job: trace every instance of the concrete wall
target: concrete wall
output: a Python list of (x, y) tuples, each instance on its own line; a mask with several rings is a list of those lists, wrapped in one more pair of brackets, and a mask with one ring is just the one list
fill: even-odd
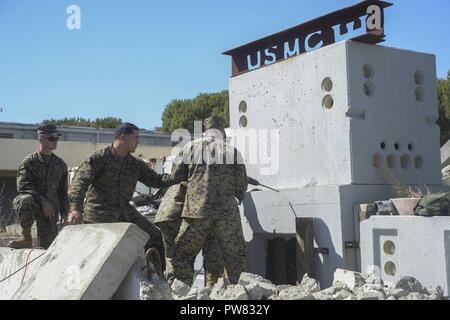
[[(249, 175), (270, 186), (282, 190), (278, 193), (265, 190), (249, 193), (241, 209), (241, 213), (248, 250), (249, 271), (265, 276), (267, 240), (279, 235), (290, 237), (295, 235), (295, 216), (314, 219), (314, 236), (317, 247), (329, 249), (330, 255), (315, 255), (316, 273), (322, 287), (330, 286), (335, 268), (360, 269), (359, 249), (346, 248), (344, 243), (359, 241), (359, 223), (353, 212), (353, 205), (389, 199), (396, 196), (392, 188), (393, 182), (407, 185), (427, 185), (433, 190), (443, 190), (440, 165), (439, 128), (435, 123), (438, 114), (436, 94), (436, 76), (435, 59), (433, 55), (349, 41), (345, 41), (246, 73), (230, 79), (230, 129), (241, 130), (240, 134), (250, 136), (253, 130), (267, 130), (265, 140), (259, 135), (256, 141), (245, 149), (237, 145), (246, 160)], [(267, 150), (271, 153), (279, 152), (279, 171), (270, 175), (262, 174), (268, 163), (255, 163), (247, 149), (256, 146), (258, 158)], [(272, 130), (279, 138), (279, 150), (274, 149), (267, 134)], [(381, 171), (374, 165), (374, 159), (379, 159)], [(247, 111), (239, 107), (245, 101)]]
[[(247, 156), (249, 173), (269, 185), (283, 188), (304, 186), (308, 184), (324, 185), (363, 184), (390, 184), (372, 165), (374, 156), (378, 155), (384, 167), (388, 168), (398, 180), (405, 184), (441, 184), (439, 144), (439, 128), (435, 123), (438, 117), (435, 59), (433, 55), (359, 43), (350, 41), (345, 41), (268, 66), (230, 79), (230, 122), (233, 129), (239, 129), (241, 117), (246, 117), (248, 124), (244, 129), (279, 129), (280, 150), (280, 171), (272, 176), (261, 175), (260, 170), (263, 164), (253, 165)], [(238, 107), (242, 101), (247, 103), (247, 112), (241, 112)], [(324, 106), (325, 99), (332, 99), (333, 103), (331, 109)], [(388, 156), (392, 161), (392, 168), (388, 167)]]
[(431, 218), (410, 216), (390, 217), (381, 217), (375, 216), (361, 223), (361, 249), (362, 271), (374, 271), (379, 274), (386, 283), (392, 282), (403, 276), (413, 276), (424, 285), (429, 286), (440, 285), (444, 290), (445, 295), (448, 296), (450, 291), (450, 217), (435, 217)]

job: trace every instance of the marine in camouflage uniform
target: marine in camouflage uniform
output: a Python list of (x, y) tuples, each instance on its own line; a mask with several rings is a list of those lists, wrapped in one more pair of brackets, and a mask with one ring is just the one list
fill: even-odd
[[(175, 240), (178, 234), (182, 222), (181, 217), (186, 193), (187, 185), (186, 181), (169, 188), (163, 198), (157, 212), (155, 219), (155, 223), (160, 229), (162, 234), (165, 250), (166, 269), (165, 274), (166, 279), (170, 279), (174, 277), (173, 259)], [(202, 249), (203, 253), (203, 264), (206, 276), (206, 286), (212, 288), (217, 281), (223, 274), (224, 267), (222, 255), (215, 237), (211, 237), (205, 241)]]
[[(17, 189), (19, 194), (13, 201), (13, 207), (22, 228), (23, 240), (10, 242), (9, 247), (16, 248), (32, 248), (31, 229), (35, 219), (36, 221), (39, 246), (45, 249), (49, 247), (58, 234), (58, 229), (57, 225), (59, 212), (62, 220), (67, 221), (68, 210), (69, 206), (67, 192), (68, 168), (64, 161), (53, 153), (47, 155), (40, 152), (36, 152), (26, 157), (22, 162), (19, 168), (17, 178)], [(38, 128), (38, 136), (52, 139), (54, 143), (60, 135), (55, 126), (50, 125)], [(43, 210), (44, 202), (49, 202), (54, 212), (54, 216), (46, 217)]]
[(157, 188), (165, 188), (173, 185), (169, 175), (158, 174), (143, 161), (134, 157), (130, 154), (120, 158), (111, 145), (90, 155), (81, 165), (76, 172), (70, 186), (69, 191), (70, 211), (83, 212), (83, 222), (88, 223), (107, 223), (126, 222), (135, 224), (151, 236), (146, 248), (155, 247), (163, 258), (164, 248), (160, 231), (134, 208), (130, 203), (138, 181), (150, 187)]
[[(175, 242), (174, 263), (174, 278), (191, 285), (193, 280), (195, 258), (202, 248), (206, 240), (212, 235), (216, 237), (223, 256), (224, 264), (230, 282), (237, 283), (241, 273), (246, 270), (245, 257), (245, 245), (239, 211), (238, 202), (243, 200), (248, 184), (246, 170), (239, 153), (236, 149), (224, 141), (223, 119), (213, 117), (205, 120), (204, 125), (206, 132), (203, 138), (194, 141), (185, 147), (175, 166), (173, 175), (177, 177), (182, 176), (183, 180), (188, 179), (188, 184), (186, 198), (182, 214), (182, 223)], [(222, 131), (217, 134), (218, 130)]]

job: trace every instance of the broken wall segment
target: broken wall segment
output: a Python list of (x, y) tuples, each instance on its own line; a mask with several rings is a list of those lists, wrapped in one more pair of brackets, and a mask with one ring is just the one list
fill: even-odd
[(148, 235), (135, 225), (126, 223), (113, 223), (111, 224), (100, 224), (69, 226), (63, 229), (40, 261), (36, 271), (30, 279), (22, 285), (12, 299), (23, 300), (99, 300), (110, 299), (117, 290), (141, 252), (148, 239)]

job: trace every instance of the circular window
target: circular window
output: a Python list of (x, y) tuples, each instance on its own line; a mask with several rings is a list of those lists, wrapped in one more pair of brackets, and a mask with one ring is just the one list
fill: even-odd
[(382, 142), (380, 145), (381, 149), (383, 150), (387, 149), (385, 148), (387, 147), (385, 142)]
[(396, 267), (394, 263), (389, 261), (388, 263), (387, 261), (384, 267), (385, 274), (391, 276), (395, 276), (396, 272)]
[(363, 90), (365, 95), (369, 97), (370, 97), (374, 96), (375, 92), (375, 87), (373, 83), (369, 81), (366, 81), (363, 86)]
[(417, 156), (416, 158), (415, 156), (414, 163), (414, 167), (417, 169), (421, 169), (423, 165), (423, 161), (421, 156)]
[(373, 66), (370, 64), (365, 64), (363, 67), (363, 74), (366, 79), (371, 79), (373, 78), (375, 74)]
[(322, 102), (322, 106), (327, 109), (331, 109), (333, 106), (334, 105), (334, 101), (331, 95), (327, 95), (323, 98)]
[(394, 243), (392, 241), (388, 240), (389, 241), (384, 242), (383, 249), (385, 254), (390, 255), (394, 255), (395, 253), (396, 248)]
[(418, 87), (415, 91), (415, 97), (418, 102), (423, 102), (425, 98), (425, 92), (423, 88), (422, 87)]
[(396, 157), (393, 155), (388, 155), (386, 158), (386, 166), (389, 168), (394, 168), (396, 165)]
[(243, 113), (247, 112), (247, 103), (245, 101), (241, 101), (239, 105), (239, 110), (242, 114)]
[(425, 77), (423, 72), (421, 71), (416, 71), (414, 74), (414, 81), (416, 85), (423, 85), (425, 81)]
[(322, 83), (322, 90), (327, 91), (325, 92), (329, 92), (331, 91), (333, 87), (333, 83), (331, 79), (329, 78), (325, 78)]
[(239, 124), (241, 128), (243, 128), (247, 127), (248, 121), (247, 122), (247, 118), (246, 116), (242, 116), (239, 121)]
[(402, 169), (408, 169), (410, 165), (410, 157), (407, 155), (403, 155), (400, 159), (400, 164)]
[(401, 145), (399, 144), (401, 143), (397, 142), (394, 144), (395, 151), (396, 149), (397, 151), (400, 150)]
[(414, 149), (414, 144), (410, 143), (408, 145), (408, 149), (409, 151), (413, 151)]

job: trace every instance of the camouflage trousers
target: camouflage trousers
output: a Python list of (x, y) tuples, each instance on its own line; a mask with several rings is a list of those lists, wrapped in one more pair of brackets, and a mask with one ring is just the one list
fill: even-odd
[(31, 195), (25, 194), (20, 194), (13, 200), (13, 209), (18, 217), (19, 223), (23, 229), (31, 228), (36, 219), (38, 242), (40, 247), (47, 249), (55, 239), (58, 233), (58, 226), (57, 228), (58, 217), (56, 213), (54, 217), (50, 218), (45, 217), (40, 206)]
[(205, 218), (197, 219), (183, 218), (181, 226), (175, 242), (175, 246), (173, 262), (175, 278), (191, 286), (194, 274), (194, 265), (195, 259), (207, 240), (213, 235), (217, 240), (218, 248), (223, 257), (223, 262), (228, 278), (231, 283), (237, 283), (241, 273), (246, 271), (246, 251), (241, 222), (240, 220), (226, 220), (218, 218)]
[[(203, 258), (203, 267), (205, 271), (206, 279), (206, 286), (212, 288), (219, 278), (223, 276), (224, 268), (223, 258), (216, 237), (209, 237), (204, 243), (202, 248)], [(166, 279), (173, 279), (174, 277), (173, 257), (175, 248), (175, 240), (179, 232), (182, 221), (178, 220), (179, 221), (170, 221), (158, 222), (157, 225), (160, 229), (162, 234), (165, 250), (166, 268), (165, 273)]]
[[(131, 223), (136, 225), (150, 236), (149, 240), (145, 246), (145, 250), (152, 247), (157, 248), (161, 255), (163, 255), (164, 249), (161, 232), (157, 227), (146, 218), (139, 213), (135, 208), (130, 205), (118, 208), (114, 208), (114, 211), (118, 211), (120, 214), (116, 221), (112, 221), (109, 216), (103, 215), (90, 214), (85, 221), (87, 223), (103, 223), (124, 222)], [(160, 262), (164, 264), (164, 260)]]

